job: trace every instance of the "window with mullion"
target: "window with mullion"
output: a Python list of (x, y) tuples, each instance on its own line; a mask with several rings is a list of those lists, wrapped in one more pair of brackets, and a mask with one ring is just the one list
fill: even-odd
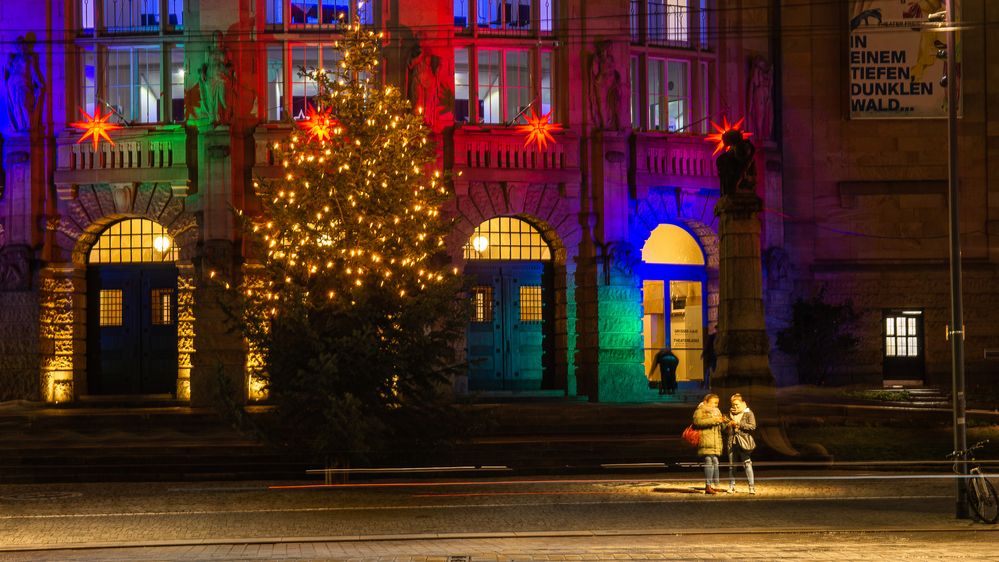
[(160, 0), (103, 0), (103, 28), (110, 33), (158, 32), (160, 27)]
[[(485, 32), (509, 32), (519, 34), (526, 34), (534, 30), (549, 34), (554, 28), (554, 17), (555, 9), (554, 0), (466, 0), (453, 0), (455, 28), (467, 28), (468, 22), (474, 20), (476, 29)], [(468, 12), (474, 9), (474, 15)], [(537, 19), (537, 25), (533, 24)]]
[[(525, 48), (517, 49), (474, 49), (470, 47), (455, 48), (455, 122), (471, 122), (492, 124), (524, 123), (532, 110), (542, 115), (552, 112), (555, 116), (555, 56), (552, 51)], [(475, 79), (476, 86), (474, 90), (470, 87), (470, 79)], [(469, 110), (472, 106), (475, 110), (473, 115)]]
[(672, 132), (684, 132), (688, 123), (688, 114), (690, 105), (689, 62), (682, 60), (668, 60), (667, 65), (667, 106), (668, 110), (667, 131)]
[[(78, 105), (92, 115), (98, 107), (103, 114), (114, 114), (110, 122), (140, 124), (184, 121), (185, 63), (183, 44), (156, 43), (127, 45), (117, 44), (106, 46), (87, 41), (79, 45)], [(74, 108), (73, 121), (79, 117)]]
[(281, 27), (286, 23), (293, 28), (303, 27), (310, 28), (330, 28), (341, 22), (346, 23), (352, 23), (356, 21), (363, 25), (370, 25), (374, 23), (374, 1), (365, 2), (359, 6), (356, 0), (265, 0), (265, 22), (270, 27)]
[[(341, 52), (331, 44), (310, 45), (294, 44), (290, 46), (291, 58), (291, 65), (286, 72), (291, 88), (291, 117), (296, 120), (306, 118), (306, 105), (315, 107), (315, 98), (320, 91), (317, 82), (302, 73), (320, 69), (334, 76), (338, 75), (337, 67), (341, 58)], [(279, 50), (271, 48), (268, 52), (268, 64), (278, 65), (283, 56)], [(269, 74), (269, 94), (275, 102), (278, 87), (283, 89), (283, 83), (279, 83), (277, 79), (272, 79)], [(273, 113), (269, 110), (269, 117), (280, 119), (282, 105), (271, 104), (275, 106)]]

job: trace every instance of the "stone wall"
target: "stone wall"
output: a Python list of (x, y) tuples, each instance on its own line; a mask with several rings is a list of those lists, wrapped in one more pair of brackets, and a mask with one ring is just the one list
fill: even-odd
[(39, 307), (37, 293), (28, 291), (22, 292), (0, 292), (0, 359), (0, 401), (18, 399), (37, 399), (39, 392), (39, 378), (40, 366), (38, 326), (39, 318)]

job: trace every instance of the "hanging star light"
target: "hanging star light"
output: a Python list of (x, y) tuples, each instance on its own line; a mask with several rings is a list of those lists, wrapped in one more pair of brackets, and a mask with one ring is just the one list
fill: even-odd
[(549, 142), (555, 143), (555, 140), (551, 133), (562, 129), (561, 125), (557, 123), (551, 123), (550, 120), (552, 113), (551, 111), (541, 117), (532, 110), (531, 116), (526, 117), (527, 123), (518, 127), (516, 131), (527, 134), (527, 138), (525, 142), (525, 147), (530, 145), (532, 142), (536, 144), (538, 150), (544, 150)]
[(103, 138), (113, 145), (115, 144), (108, 134), (109, 131), (120, 129), (121, 125), (106, 122), (113, 114), (112, 112), (102, 116), (100, 112), (99, 105), (92, 116), (83, 109), (79, 107), (79, 111), (85, 116), (85, 121), (68, 123), (70, 127), (81, 129), (85, 131), (83, 135), (77, 141), (77, 145), (90, 137), (92, 138), (94, 150), (98, 148), (99, 140)]
[(307, 105), (306, 114), (306, 119), (297, 123), (308, 135), (310, 140), (314, 139), (323, 142), (330, 140), (334, 134), (338, 134), (339, 130), (339, 125), (336, 119), (331, 117), (332, 107), (328, 107), (324, 110), (318, 111), (314, 109), (311, 105)]
[(712, 127), (718, 132), (710, 134), (705, 137), (705, 141), (716, 143), (715, 149), (711, 156), (713, 156), (725, 149), (724, 137), (727, 132), (732, 131), (737, 131), (741, 133), (743, 140), (748, 138), (753, 134), (750, 132), (741, 131), (741, 126), (744, 120), (744, 117), (733, 124), (728, 123), (727, 117), (723, 117), (723, 122), (721, 126), (716, 123), (711, 122)]

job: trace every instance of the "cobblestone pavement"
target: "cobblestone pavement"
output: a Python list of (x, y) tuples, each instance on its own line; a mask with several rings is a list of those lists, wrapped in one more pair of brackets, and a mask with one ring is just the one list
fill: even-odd
[(625, 560), (705, 560), (769, 561), (936, 560), (999, 560), (999, 534), (988, 530), (939, 533), (843, 533), (688, 535), (659, 535), (507, 538), (386, 541), (306, 542), (206, 545), (79, 550), (61, 550), (0, 554), (0, 560), (35, 561), (127, 561), (288, 560), (459, 562)]
[(695, 474), (559, 478), (531, 480), (516, 478), (452, 482), (386, 482), (320, 487), (274, 487), (266, 483), (0, 485), (0, 560), (258, 560), (265, 559), (400, 560), (484, 560), (717, 559), (768, 560), (952, 559), (957, 554), (970, 560), (999, 560), (999, 536), (992, 527), (954, 518), (954, 481), (947, 475), (921, 474), (772, 472), (758, 479), (759, 494), (705, 496)]

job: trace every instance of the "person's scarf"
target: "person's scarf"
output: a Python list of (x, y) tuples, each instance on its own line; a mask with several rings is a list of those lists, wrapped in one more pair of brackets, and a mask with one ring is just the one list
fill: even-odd
[(737, 410), (734, 405), (730, 410), (730, 416), (732, 420), (736, 422), (736, 424), (741, 424), (741, 420), (746, 410), (745, 406), (741, 410)]

